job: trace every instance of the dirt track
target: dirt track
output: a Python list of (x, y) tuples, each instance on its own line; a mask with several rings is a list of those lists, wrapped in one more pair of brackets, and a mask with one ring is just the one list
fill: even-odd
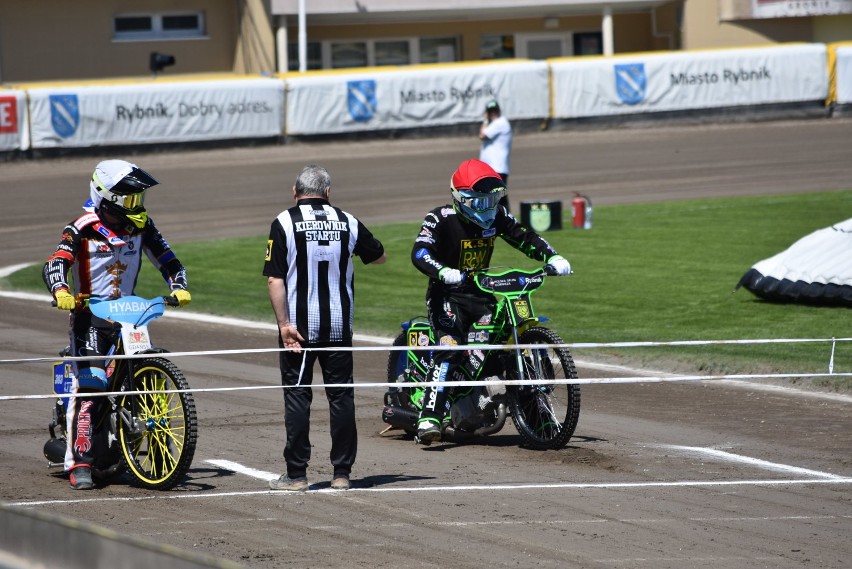
[[(50, 412), (49, 401), (0, 401), (0, 500), (27, 508), (79, 518), (189, 550), (205, 552), (253, 567), (599, 567), (603, 568), (720, 567), (849, 567), (852, 522), (852, 422), (849, 401), (717, 384), (640, 384), (584, 387), (580, 424), (569, 448), (555, 453), (522, 449), (512, 426), (478, 444), (417, 446), (397, 434), (380, 435), (380, 393), (367, 388), (356, 391), (360, 439), (353, 491), (329, 492), (327, 413), (321, 391), (314, 397), (312, 491), (302, 496), (267, 492), (264, 480), (209, 461), (225, 461), (277, 475), (282, 470), (283, 415), (280, 391), (274, 389), (197, 394), (201, 438), (188, 482), (173, 492), (151, 493), (120, 483), (85, 494), (71, 492), (65, 479), (47, 473), (40, 453)], [(598, 203), (830, 190), (850, 186), (852, 174), (852, 122), (834, 120), (713, 127), (549, 133), (518, 136), (513, 160), (512, 199), (570, 199), (570, 190), (582, 191)], [(416, 219), (442, 196), (453, 166), (476, 152), (476, 140), (449, 138), (351, 144), (332, 143), (141, 156), (136, 161), (157, 175), (171, 194), (150, 194), (148, 205), (170, 242), (263, 233), (273, 215), (290, 202), (289, 187), (300, 166), (311, 161), (327, 165), (336, 179), (333, 200), (369, 223)], [(0, 266), (41, 260), (54, 247), (61, 226), (83, 199), (93, 158), (2, 164), (0, 233), (7, 243)], [(2, 297), (0, 359), (50, 356), (64, 343), (64, 317), (44, 303)], [(275, 386), (278, 381), (274, 354), (177, 358), (194, 387)], [(151, 328), (157, 344), (185, 351), (274, 347), (272, 333), (166, 319)], [(0, 365), (0, 395), (47, 392), (49, 371), (44, 364)], [(385, 354), (357, 354), (356, 382), (383, 380)], [(602, 373), (580, 365), (581, 377)]]

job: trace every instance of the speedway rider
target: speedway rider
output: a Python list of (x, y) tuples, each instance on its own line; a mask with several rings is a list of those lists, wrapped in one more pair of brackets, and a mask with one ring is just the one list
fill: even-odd
[[(465, 279), (465, 271), (485, 268), (489, 266), (496, 238), (500, 237), (530, 258), (545, 262), (559, 275), (571, 274), (571, 265), (534, 231), (523, 226), (499, 203), (506, 190), (500, 175), (484, 162), (472, 159), (462, 163), (452, 176), (450, 184), (452, 204), (435, 208), (426, 215), (412, 249), (412, 261), (416, 268), (429, 277), (426, 300), (429, 321), (434, 330), (436, 343), (443, 346), (467, 344), (470, 326), (477, 322), (488, 323), (496, 306), (493, 296), (478, 289), (472, 279)], [(426, 391), (418, 421), (416, 440), (425, 446), (441, 438), (443, 421), (447, 410), (447, 393), (441, 386), (431, 385)], [(467, 380), (459, 364), (467, 358), (461, 350), (435, 350), (427, 378), (431, 382)]]
[(102, 357), (113, 343), (115, 333), (111, 323), (93, 315), (86, 306), (78, 307), (66, 277), (71, 269), (76, 292), (99, 298), (114, 298), (133, 295), (144, 253), (161, 272), (171, 288), (171, 294), (182, 307), (192, 299), (187, 287), (186, 271), (143, 208), (146, 189), (158, 184), (157, 180), (134, 164), (121, 160), (106, 160), (97, 164), (90, 183), (90, 199), (84, 206), (85, 213), (64, 228), (61, 241), (43, 267), (43, 278), (59, 310), (71, 311), (70, 322), (71, 355), (76, 356), (94, 356), (92, 361), (74, 361), (74, 396), (70, 397), (66, 420), (67, 446), (64, 466), (74, 489), (89, 489), (93, 487), (92, 469), (100, 452), (96, 428), (108, 409), (105, 397), (85, 397), (84, 393), (103, 392), (107, 389), (108, 381)]

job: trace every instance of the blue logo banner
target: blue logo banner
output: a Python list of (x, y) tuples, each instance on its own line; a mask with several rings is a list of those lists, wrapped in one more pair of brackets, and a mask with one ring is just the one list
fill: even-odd
[(79, 102), (76, 94), (57, 94), (49, 96), (50, 109), (51, 113), (51, 123), (54, 130), (60, 137), (67, 138), (74, 135), (79, 125)]
[(644, 63), (635, 63), (633, 64), (618, 64), (614, 66), (615, 82), (616, 92), (621, 100), (626, 104), (633, 105), (641, 102), (646, 95), (647, 81), (644, 65)]
[(376, 92), (376, 84), (375, 80), (356, 80), (347, 82), (347, 101), (349, 114), (353, 120), (360, 122), (367, 122), (374, 116), (377, 107)]

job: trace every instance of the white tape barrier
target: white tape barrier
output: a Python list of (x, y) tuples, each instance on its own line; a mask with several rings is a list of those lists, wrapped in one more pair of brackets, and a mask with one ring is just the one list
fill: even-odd
[[(826, 373), (746, 374), (702, 375), (632, 376), (622, 377), (542, 379), (528, 380), (505, 380), (498, 378), (470, 381), (418, 382), (419, 386), (438, 385), (445, 387), (500, 385), (561, 385), (684, 382), (723, 380), (737, 380), (852, 377), (852, 372), (835, 373), (831, 371)], [(836, 339), (785, 339), (654, 342), (589, 343), (585, 344), (521, 344), (508, 347), (504, 345), (485, 345), (476, 347), (483, 350), (540, 350), (545, 347), (550, 348), (596, 347), (639, 346), (678, 346), (687, 345), (831, 342), (833, 347), (838, 342), (852, 341), (852, 337)], [(250, 390), (304, 388), (324, 389), (328, 387), (363, 388), (399, 388), (401, 383), (379, 382), (351, 383), (353, 384), (334, 384), (279, 386), (252, 386), (213, 388), (192, 388), (184, 390), (131, 391), (92, 393), (86, 396), (97, 397), (159, 393), (178, 393), (182, 391), (195, 393)], [(221, 355), (291, 351), (283, 348), (200, 351), (192, 352), (171, 352), (160, 354), (117, 355), (111, 359), (137, 359), (155, 357), (172, 357)], [(471, 346), (378, 346), (339, 348), (307, 348), (302, 351), (423, 351), (439, 349), (448, 350), (470, 350)], [(0, 364), (13, 364), (55, 362), (57, 358), (0, 359)], [(0, 396), (0, 401), (35, 399), (50, 399), (62, 396), (55, 393), (43, 395)], [(92, 359), (85, 357), (70, 357), (62, 359), (78, 361)]]

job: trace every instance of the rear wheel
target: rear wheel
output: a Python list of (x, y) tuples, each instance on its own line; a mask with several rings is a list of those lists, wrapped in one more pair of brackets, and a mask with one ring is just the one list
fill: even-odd
[[(117, 435), (120, 443), (123, 460), (140, 485), (152, 489), (170, 489), (180, 482), (190, 467), (195, 451), (197, 439), (197, 420), (194, 400), (182, 372), (170, 361), (159, 358), (143, 359), (136, 365), (130, 390), (145, 392), (140, 394), (123, 396), (118, 399)], [(152, 393), (175, 390), (180, 391), (175, 393)]]
[[(419, 414), (419, 408), (412, 403), (412, 390), (421, 388), (409, 387), (404, 387), (403, 384), (412, 382), (405, 372), (408, 365), (408, 352), (404, 350), (392, 350), (389, 354), (387, 368), (387, 383), (399, 383), (400, 387), (390, 387), (385, 395), (385, 404), (415, 414)], [(416, 419), (412, 421), (401, 421), (398, 426), (411, 436), (416, 435)], [(396, 337), (393, 343), (394, 347), (408, 346), (408, 335), (403, 332)]]
[[(580, 408), (580, 387), (574, 383), (509, 386), (507, 391), (509, 405), (513, 421), (525, 444), (535, 449), (561, 449), (567, 445), (577, 426)], [(541, 348), (522, 350), (524, 374), (523, 379), (529, 380), (544, 379), (574, 379), (578, 377), (572, 357), (568, 349), (549, 346), (564, 343), (557, 333), (542, 327), (528, 329), (519, 337), (518, 343), (522, 345), (541, 344)], [(517, 365), (514, 356), (507, 367), (507, 378), (518, 379)]]

